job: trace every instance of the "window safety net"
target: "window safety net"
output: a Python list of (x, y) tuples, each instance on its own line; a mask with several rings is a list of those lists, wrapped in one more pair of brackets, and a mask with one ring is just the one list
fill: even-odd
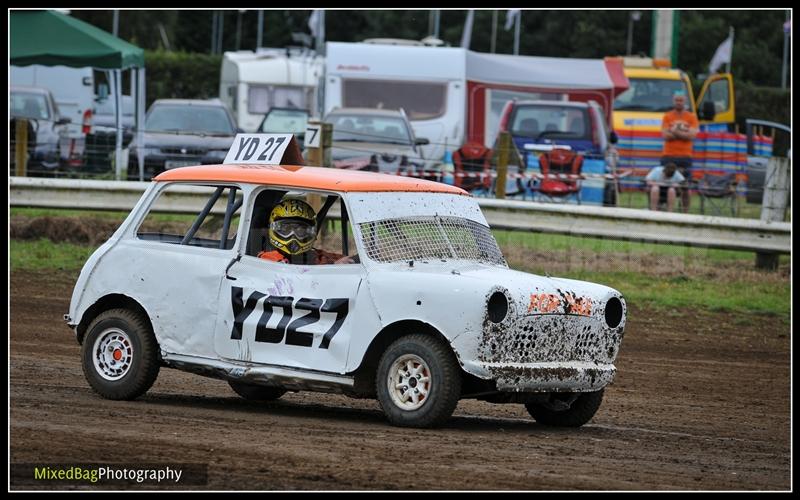
[(379, 262), (392, 262), (416, 260), (466, 260), (504, 266), (508, 266), (488, 226), (467, 219), (456, 217), (422, 216), (418, 217), (391, 219), (362, 223), (359, 226), (368, 257)]

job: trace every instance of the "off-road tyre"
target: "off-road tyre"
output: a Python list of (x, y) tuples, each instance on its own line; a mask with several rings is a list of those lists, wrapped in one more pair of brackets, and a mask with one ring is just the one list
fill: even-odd
[(82, 368), (87, 381), (94, 391), (106, 399), (119, 400), (132, 400), (146, 393), (157, 379), (161, 363), (159, 347), (148, 321), (142, 313), (128, 309), (119, 308), (105, 311), (99, 314), (90, 324), (82, 344)]
[[(525, 406), (530, 415), (539, 423), (543, 425), (561, 427), (579, 427), (589, 422), (598, 410), (602, 402), (604, 389), (594, 392), (580, 393), (577, 398), (568, 409), (560, 410), (556, 410), (548, 407), (540, 403), (527, 403)], [(573, 393), (554, 393), (552, 397), (559, 398), (566, 398), (575, 394)]]
[[(461, 372), (456, 357), (449, 347), (431, 334), (411, 334), (402, 337), (390, 344), (380, 359), (376, 374), (376, 392), (381, 406), (390, 423), (396, 426), (426, 428), (439, 426), (450, 418), (457, 405), (461, 391)], [(415, 396), (419, 401), (401, 401), (405, 393), (412, 394), (394, 386), (402, 385), (405, 380), (408, 391), (420, 390)], [(409, 366), (418, 371), (414, 376), (418, 381), (412, 382), (401, 366)], [(428, 392), (420, 399), (423, 390)]]

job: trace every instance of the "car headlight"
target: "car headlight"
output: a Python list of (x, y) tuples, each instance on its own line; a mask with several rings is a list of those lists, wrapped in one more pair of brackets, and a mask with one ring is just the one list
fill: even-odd
[(615, 328), (620, 325), (623, 317), (623, 308), (622, 303), (618, 297), (612, 297), (606, 304), (604, 314), (606, 324), (611, 328)]
[(131, 155), (145, 157), (159, 154), (159, 149), (146, 147), (141, 148), (131, 147), (130, 151)]
[(209, 150), (206, 155), (209, 158), (216, 159), (214, 160), (219, 160), (221, 163), (226, 158), (228, 150)]
[(488, 318), (491, 322), (496, 324), (502, 322), (506, 317), (509, 307), (508, 300), (504, 293), (497, 291), (490, 296), (487, 305)]

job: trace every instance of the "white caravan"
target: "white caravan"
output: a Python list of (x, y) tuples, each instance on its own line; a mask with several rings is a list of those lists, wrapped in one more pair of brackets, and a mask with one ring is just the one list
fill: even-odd
[(244, 131), (251, 132), (256, 130), (267, 112), (273, 107), (290, 107), (304, 109), (314, 112), (317, 108), (317, 87), (324, 70), (324, 59), (311, 52), (288, 51), (284, 49), (260, 49), (256, 52), (249, 51), (225, 52), (221, 68), (220, 99), (227, 104), (234, 115), (238, 127)]
[(446, 149), (452, 151), (462, 144), (464, 135), (466, 94), (465, 61), (465, 49), (448, 47), (427, 47), (404, 45), (389, 45), (369, 43), (347, 43), (327, 42), (326, 47), (325, 114), (338, 107), (404, 109), (410, 120), (416, 137), (429, 139), (430, 144), (422, 147), (424, 159), (441, 159)]
[(598, 101), (609, 116), (613, 97), (628, 86), (620, 67), (617, 72), (601, 59), (553, 58), (480, 53), (457, 47), (435, 47), (422, 44), (399, 44), (395, 40), (371, 43), (346, 43), (328, 42), (326, 46), (325, 114), (338, 107), (389, 108), (403, 108), (409, 117), (416, 136), (431, 141), (423, 150), (426, 159), (442, 159), (445, 150), (452, 152), (467, 141), (477, 142), (492, 147), (500, 127), (500, 117), (504, 105), (512, 99), (541, 100)]

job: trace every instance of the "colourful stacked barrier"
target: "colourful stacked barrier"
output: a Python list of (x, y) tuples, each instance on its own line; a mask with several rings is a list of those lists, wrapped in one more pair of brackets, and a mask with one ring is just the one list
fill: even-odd
[[(692, 177), (696, 179), (701, 178), (705, 172), (720, 174), (734, 172), (739, 183), (746, 182), (747, 154), (747, 136), (743, 134), (704, 130), (699, 133), (694, 142)], [(621, 187), (629, 189), (640, 189), (642, 180), (652, 168), (660, 165), (661, 152), (663, 147), (663, 139), (660, 131), (644, 131), (622, 130), (617, 132), (619, 139), (617, 147), (619, 154), (619, 168), (624, 171), (630, 171), (630, 180), (621, 180)], [(758, 135), (753, 138), (754, 151), (757, 156), (771, 156), (773, 141), (770, 137)]]

